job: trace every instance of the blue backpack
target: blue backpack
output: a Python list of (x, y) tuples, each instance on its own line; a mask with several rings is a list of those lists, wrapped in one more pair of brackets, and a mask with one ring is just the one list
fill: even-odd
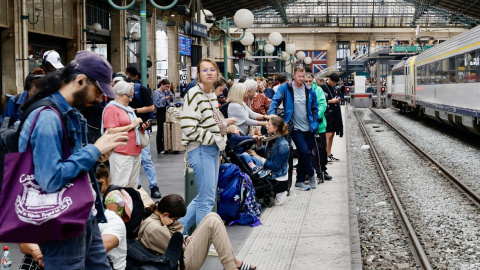
[(237, 223), (241, 225), (250, 225), (253, 227), (260, 225), (261, 223), (259, 219), (261, 206), (256, 201), (255, 196), (255, 192), (252, 181), (246, 173), (241, 172), (239, 167), (234, 164), (221, 164), (217, 192), (217, 212), (223, 220), (227, 222), (230, 226)]

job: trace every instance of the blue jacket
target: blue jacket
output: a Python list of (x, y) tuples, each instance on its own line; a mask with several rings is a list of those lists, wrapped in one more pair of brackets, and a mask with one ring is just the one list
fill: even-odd
[[(291, 124), (290, 122), (292, 118), (294, 109), (294, 104), (293, 89), (290, 81), (281, 85), (273, 97), (271, 101), (270, 107), (268, 113), (269, 115), (273, 114), (277, 114), (278, 105), (284, 102), (284, 115), (283, 117), (285, 122)], [(310, 125), (310, 132), (316, 132), (318, 125), (318, 113), (317, 100), (315, 92), (310, 86), (304, 84), (305, 88), (307, 102), (306, 102), (308, 117)]]
[(12, 96), (8, 101), (4, 112), (1, 118), (1, 122), (3, 122), (5, 117), (10, 117), (10, 123), (13, 123), (12, 124), (18, 120), (21, 120), (22, 115), (20, 110), (19, 107), (24, 103), (28, 96), (28, 91), (25, 90), (25, 91), (21, 93), (17, 100), (15, 100), (16, 98), (15, 97), (17, 96)]
[[(46, 110), (40, 113), (32, 133), (30, 143), (32, 149), (35, 178), (41, 188), (50, 193), (58, 190), (67, 184), (76, 177), (83, 171), (88, 171), (92, 185), (96, 193), (95, 204), (97, 211), (97, 220), (100, 222), (106, 222), (104, 211), (97, 182), (92, 170), (101, 153), (98, 148), (93, 145), (87, 143), (87, 124), (85, 119), (75, 108), (71, 107), (59, 92), (57, 92), (46, 98), (53, 101), (57, 106), (61, 115), (66, 119), (66, 128), (70, 143), (72, 154), (69, 158), (64, 158), (65, 153), (62, 144), (63, 134), (61, 121), (56, 113), (51, 110)], [(40, 107), (29, 114), (21, 130), (19, 141), (19, 151), (23, 153), (26, 149), (30, 131), (35, 115), (43, 107)]]
[[(227, 143), (229, 144), (232, 149), (233, 149), (241, 142), (245, 140), (253, 139), (253, 137), (249, 136), (243, 136), (232, 133), (231, 133), (227, 135), (228, 139)], [(236, 153), (239, 154), (244, 152), (248, 149), (239, 148), (241, 149), (237, 149)]]
[(288, 171), (287, 167), (289, 155), (289, 146), (287, 142), (284, 137), (279, 137), (272, 146), (271, 143), (267, 143), (267, 145), (262, 147), (260, 150), (256, 149), (257, 154), (267, 159), (266, 160), (263, 166), (266, 170), (267, 169), (271, 170), (271, 174), (270, 178), (275, 179), (279, 177), (287, 175)]

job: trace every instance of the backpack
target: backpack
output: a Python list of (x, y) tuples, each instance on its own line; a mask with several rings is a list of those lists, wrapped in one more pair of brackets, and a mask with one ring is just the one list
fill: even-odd
[[(146, 106), (145, 105), (141, 97), (141, 90), (140, 92), (141, 84), (139, 83), (135, 83), (134, 86), (134, 95), (140, 103), (144, 106)], [(149, 119), (153, 119), (153, 115), (154, 115), (153, 111), (151, 112), (149, 112)]]
[(129, 194), (132, 199), (133, 208), (131, 214), (130, 221), (125, 223), (127, 235), (127, 238), (137, 238), (139, 228), (144, 216), (144, 207), (142, 199), (140, 193), (132, 187), (122, 187), (113, 185), (109, 185), (103, 197), (103, 201), (105, 201), (106, 196), (112, 191), (123, 189)]
[(260, 225), (261, 223), (259, 219), (261, 206), (256, 202), (255, 193), (252, 181), (246, 173), (240, 171), (240, 168), (234, 164), (222, 164), (220, 168), (217, 196), (217, 212), (223, 220), (227, 222), (229, 226), (237, 223), (241, 225), (250, 225), (253, 227)]
[[(6, 117), (0, 128), (0, 162), (1, 166), (0, 171), (0, 193), (2, 188), (3, 182), (3, 178), (4, 168), (3, 170), (5, 154), (18, 152), (18, 146), (21, 129), (26, 119), (31, 112), (40, 107), (45, 106), (49, 106), (54, 108), (59, 111), (58, 107), (51, 100), (47, 99), (41, 99), (31, 104), (25, 112), (18, 127), (13, 126), (9, 126), (10, 117)], [(65, 118), (61, 120), (65, 122)]]
[(228, 115), (228, 107), (230, 103), (231, 102), (227, 102), (223, 104), (222, 104), (219, 109), (222, 114), (223, 114), (224, 118), (229, 118)]

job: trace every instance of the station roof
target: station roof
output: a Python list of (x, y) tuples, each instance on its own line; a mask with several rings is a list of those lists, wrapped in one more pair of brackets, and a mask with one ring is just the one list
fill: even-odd
[[(419, 25), (423, 27), (471, 27), (480, 24), (480, 5), (471, 0), (253, 0), (202, 0), (203, 8), (210, 10), (218, 20), (224, 16), (231, 18), (238, 9), (247, 8), (255, 14), (255, 27), (367, 27), (410, 27)], [(188, 5), (190, 0), (179, 0), (180, 3)]]

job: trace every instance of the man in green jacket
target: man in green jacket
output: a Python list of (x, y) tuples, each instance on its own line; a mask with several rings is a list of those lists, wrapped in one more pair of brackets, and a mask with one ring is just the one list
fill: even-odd
[(315, 135), (315, 146), (312, 152), (312, 163), (317, 173), (317, 177), (322, 180), (332, 180), (332, 177), (328, 175), (326, 166), (327, 164), (326, 139), (326, 134), (325, 136), (327, 122), (326, 121), (324, 114), (327, 108), (327, 103), (324, 92), (318, 84), (321, 79), (319, 78), (314, 79), (312, 74), (308, 73), (305, 77), (305, 83), (310, 84), (312, 88), (315, 92), (317, 96), (318, 113), (319, 125), (317, 131)]

